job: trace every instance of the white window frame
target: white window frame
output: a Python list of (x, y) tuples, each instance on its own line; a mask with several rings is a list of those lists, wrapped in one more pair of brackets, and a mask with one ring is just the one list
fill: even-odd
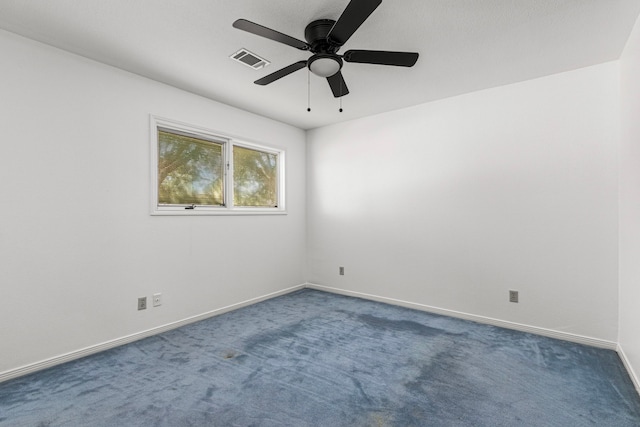
[[(281, 215), (287, 213), (285, 203), (285, 183), (286, 153), (284, 149), (269, 146), (231, 135), (161, 117), (150, 114), (150, 215), (194, 216), (207, 215)], [(188, 208), (184, 205), (160, 206), (158, 202), (158, 129), (204, 139), (219, 144), (223, 145), (223, 159), (225, 167), (224, 188), (224, 206), (195, 206), (195, 208)], [(277, 176), (278, 196), (277, 207), (247, 207), (233, 206), (233, 146), (251, 149), (278, 155), (277, 170)]]

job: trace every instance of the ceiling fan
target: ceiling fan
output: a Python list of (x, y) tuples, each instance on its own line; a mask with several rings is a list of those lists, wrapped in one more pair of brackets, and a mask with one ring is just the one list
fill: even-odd
[(419, 53), (370, 50), (349, 50), (340, 56), (337, 52), (380, 4), (383, 0), (351, 0), (337, 21), (326, 19), (315, 20), (307, 25), (304, 31), (306, 42), (244, 19), (238, 19), (232, 24), (235, 28), (291, 46), (304, 51), (309, 51), (314, 54), (308, 59), (299, 61), (272, 73), (254, 82), (259, 85), (267, 85), (298, 70), (306, 67), (315, 75), (326, 78), (335, 98), (346, 96), (349, 92), (340, 70), (345, 62), (412, 67), (418, 59)]

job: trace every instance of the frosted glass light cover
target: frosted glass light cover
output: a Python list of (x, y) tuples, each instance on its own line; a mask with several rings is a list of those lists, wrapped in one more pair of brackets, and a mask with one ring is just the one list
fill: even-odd
[(340, 65), (335, 59), (331, 58), (319, 58), (312, 62), (309, 66), (310, 71), (316, 75), (323, 77), (329, 77), (337, 73), (340, 69)]

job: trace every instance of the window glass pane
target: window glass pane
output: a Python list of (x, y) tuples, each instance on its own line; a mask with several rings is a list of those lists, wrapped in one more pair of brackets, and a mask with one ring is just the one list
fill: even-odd
[(277, 207), (277, 193), (278, 155), (274, 153), (270, 153), (238, 146), (233, 146), (233, 156), (234, 170), (233, 175), (234, 181), (233, 185), (234, 189), (234, 205), (244, 207)]
[(223, 188), (224, 168), (222, 144), (212, 142), (194, 137), (171, 133), (158, 129), (158, 205), (224, 205), (224, 199)]

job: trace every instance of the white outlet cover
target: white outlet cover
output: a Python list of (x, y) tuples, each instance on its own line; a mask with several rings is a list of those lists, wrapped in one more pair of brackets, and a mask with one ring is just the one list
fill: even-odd
[(156, 307), (162, 305), (162, 294), (160, 293), (156, 293), (158, 294), (153, 294), (153, 306)]

